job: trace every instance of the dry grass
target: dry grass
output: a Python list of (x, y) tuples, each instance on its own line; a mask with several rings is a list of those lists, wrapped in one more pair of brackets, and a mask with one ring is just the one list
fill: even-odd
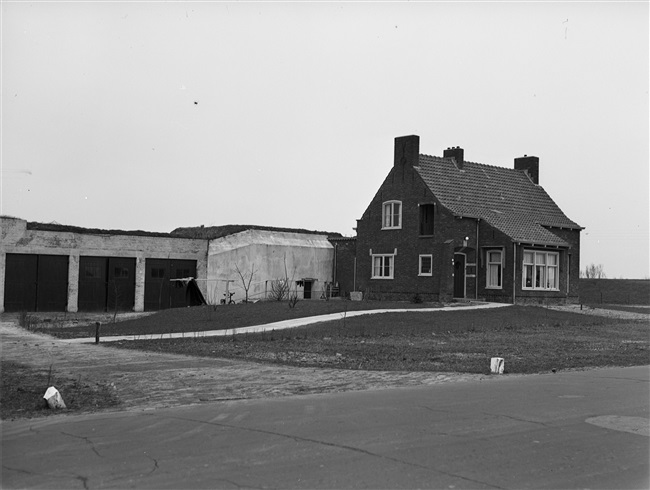
[(536, 307), (514, 306), (502, 309), (425, 313), (389, 313), (351, 318), (287, 330), (219, 337), (128, 341), (109, 344), (118, 347), (209, 357), (223, 357), (301, 366), (332, 367), (347, 369), (422, 371), (481, 373), (488, 372), (490, 357), (505, 357), (507, 371), (511, 373), (529, 373), (586, 367), (643, 365), (650, 363), (650, 342), (647, 322), (602, 318)]
[[(114, 392), (114, 387), (107, 384), (100, 385), (87, 382), (80, 376), (75, 379), (59, 375), (52, 367), (46, 370), (37, 370), (25, 364), (4, 361), (0, 362), (0, 418), (4, 420), (12, 418), (23, 418), (73, 412), (89, 412), (120, 404)], [(61, 393), (65, 393), (64, 401), (67, 409), (59, 410), (50, 410), (43, 396), (49, 386), (55, 386)]]

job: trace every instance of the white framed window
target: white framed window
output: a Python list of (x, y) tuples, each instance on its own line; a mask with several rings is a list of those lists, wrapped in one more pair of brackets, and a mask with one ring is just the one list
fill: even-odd
[(387, 201), (383, 203), (382, 210), (382, 229), (400, 229), (402, 221), (402, 205), (401, 201)]
[(393, 279), (394, 275), (394, 254), (383, 254), (381, 255), (372, 255), (372, 279)]
[(500, 250), (488, 250), (487, 253), (486, 287), (489, 289), (502, 289), (503, 263), (503, 252)]
[(419, 276), (432, 276), (432, 254), (425, 254), (423, 255), (419, 255)]
[(559, 268), (559, 253), (555, 252), (542, 252), (525, 250), (523, 256), (523, 289), (546, 290), (558, 290)]

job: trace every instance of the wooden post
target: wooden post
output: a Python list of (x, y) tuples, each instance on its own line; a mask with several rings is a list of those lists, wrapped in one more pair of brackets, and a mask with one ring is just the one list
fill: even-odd
[(95, 325), (96, 329), (95, 334), (95, 343), (98, 344), (100, 339), (100, 333), (99, 335), (100, 327), (100, 322), (96, 322)]

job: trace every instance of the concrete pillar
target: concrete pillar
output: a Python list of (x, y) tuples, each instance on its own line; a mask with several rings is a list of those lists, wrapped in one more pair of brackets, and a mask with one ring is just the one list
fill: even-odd
[(0, 313), (4, 312), (5, 283), (6, 259), (6, 253), (0, 253)]
[(78, 310), (79, 277), (79, 265), (80, 257), (78, 252), (71, 254), (70, 253), (68, 265), (68, 295), (67, 312), (77, 312)]
[(144, 310), (145, 279), (146, 275), (145, 262), (145, 258), (143, 254), (139, 254), (136, 258), (135, 285), (135, 297), (134, 312), (143, 312)]

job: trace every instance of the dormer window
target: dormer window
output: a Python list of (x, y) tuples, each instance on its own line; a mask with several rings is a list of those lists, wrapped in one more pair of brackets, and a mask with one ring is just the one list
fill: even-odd
[(402, 205), (401, 201), (387, 201), (383, 203), (382, 212), (382, 229), (400, 229), (402, 221)]

